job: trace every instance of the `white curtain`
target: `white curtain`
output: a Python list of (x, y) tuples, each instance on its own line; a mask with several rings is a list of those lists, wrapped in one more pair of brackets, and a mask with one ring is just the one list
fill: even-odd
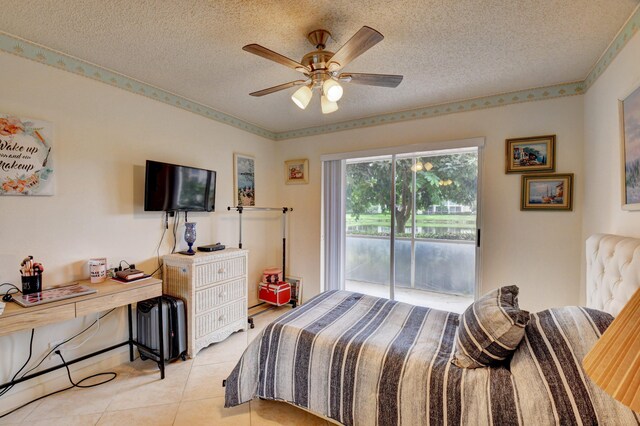
[(322, 197), (322, 225), (323, 257), (323, 290), (338, 290), (344, 288), (344, 260), (345, 240), (344, 187), (343, 183), (345, 166), (345, 160), (323, 161)]

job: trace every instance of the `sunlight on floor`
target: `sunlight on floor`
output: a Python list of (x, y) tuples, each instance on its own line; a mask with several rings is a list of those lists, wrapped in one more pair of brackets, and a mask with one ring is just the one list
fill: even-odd
[[(473, 298), (456, 295), (431, 292), (420, 290), (399, 287), (395, 289), (395, 300), (411, 304), (450, 312), (461, 313), (473, 302)], [(349, 291), (357, 292), (379, 297), (389, 298), (389, 286), (365, 282), (355, 281), (346, 281), (345, 285), (345, 289)]]

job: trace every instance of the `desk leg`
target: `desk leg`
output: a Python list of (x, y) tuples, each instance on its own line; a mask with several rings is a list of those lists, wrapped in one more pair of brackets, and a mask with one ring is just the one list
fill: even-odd
[(129, 345), (130, 361), (133, 362), (134, 360), (133, 337), (133, 333), (132, 316), (132, 307), (130, 303), (128, 306), (128, 317), (129, 339)]
[(159, 322), (158, 326), (159, 332), (159, 360), (158, 364), (160, 371), (161, 375), (161, 379), (165, 379), (165, 364), (164, 341), (163, 312), (162, 299), (161, 295), (158, 299), (158, 318)]

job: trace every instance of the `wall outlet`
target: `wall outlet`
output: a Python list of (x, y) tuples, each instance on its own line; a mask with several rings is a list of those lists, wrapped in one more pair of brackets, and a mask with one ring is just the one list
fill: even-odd
[[(52, 351), (48, 356), (47, 359), (50, 360), (55, 358), (59, 358), (57, 354), (53, 351), (52, 350), (58, 345), (63, 342), (64, 342), (64, 339), (60, 339), (62, 340), (58, 340), (50, 342), (48, 347), (48, 351)], [(58, 347), (56, 350), (61, 348), (62, 347)]]

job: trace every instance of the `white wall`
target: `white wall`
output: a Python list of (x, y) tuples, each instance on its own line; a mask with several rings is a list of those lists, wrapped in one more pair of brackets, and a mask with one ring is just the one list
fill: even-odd
[[(0, 52), (0, 112), (53, 122), (56, 129), (52, 154), (55, 160), (56, 194), (51, 197), (0, 197), (0, 282), (19, 282), (19, 261), (30, 254), (45, 264), (44, 285), (60, 284), (89, 276), (86, 263), (90, 257), (106, 256), (110, 263), (124, 259), (149, 272), (156, 268), (155, 252), (162, 232), (163, 213), (143, 212), (142, 205), (145, 160), (151, 159), (217, 170), (216, 213), (192, 213), (189, 220), (197, 222), (197, 245), (219, 241), (230, 246), (237, 246), (237, 214), (227, 212), (225, 207), (232, 204), (233, 152), (240, 152), (256, 156), (257, 202), (265, 204), (277, 199), (282, 176), (272, 172), (272, 165), (277, 163), (274, 142), (173, 107), (79, 76)], [(261, 269), (280, 261), (279, 214), (247, 217), (244, 235), (245, 248), (250, 250), (250, 278), (257, 283)], [(6, 381), (27, 357), (29, 332), (0, 337), (0, 382)], [(122, 310), (104, 320), (100, 333), (81, 350), (67, 354), (67, 358), (124, 340), (127, 321)], [(47, 348), (48, 342), (73, 335), (96, 318), (90, 318), (36, 329), (34, 356), (39, 357)], [(173, 242), (168, 231), (160, 254), (168, 253)], [(16, 400), (1, 398), (0, 414)], [(185, 248), (182, 226), (178, 232), (179, 246)]]
[[(634, 89), (640, 86), (640, 33), (636, 33), (584, 96), (585, 126), (584, 162), (586, 171), (585, 184), (588, 189), (584, 195), (583, 239), (594, 233), (610, 233), (629, 236), (640, 237), (640, 211), (629, 212), (621, 210), (621, 138), (618, 100), (623, 99)], [(580, 300), (586, 300), (584, 288)]]
[[(486, 137), (482, 189), (482, 206), (483, 224), (482, 233), (483, 255), (482, 293), (506, 284), (516, 284), (521, 288), (520, 305), (533, 311), (552, 306), (574, 305), (579, 302), (583, 177), (582, 169), (583, 119), (582, 95), (463, 113), (289, 140), (278, 144), (281, 159), (308, 158), (310, 165), (310, 185), (287, 185), (283, 191), (283, 202), (297, 209), (291, 215), (290, 274), (302, 276), (305, 284), (305, 299), (320, 292), (321, 169), (320, 156), (327, 153), (355, 151), (372, 148), (461, 139), (480, 136)], [(520, 212), (520, 175), (505, 175), (505, 138), (557, 134), (557, 172), (575, 172), (574, 212)]]

